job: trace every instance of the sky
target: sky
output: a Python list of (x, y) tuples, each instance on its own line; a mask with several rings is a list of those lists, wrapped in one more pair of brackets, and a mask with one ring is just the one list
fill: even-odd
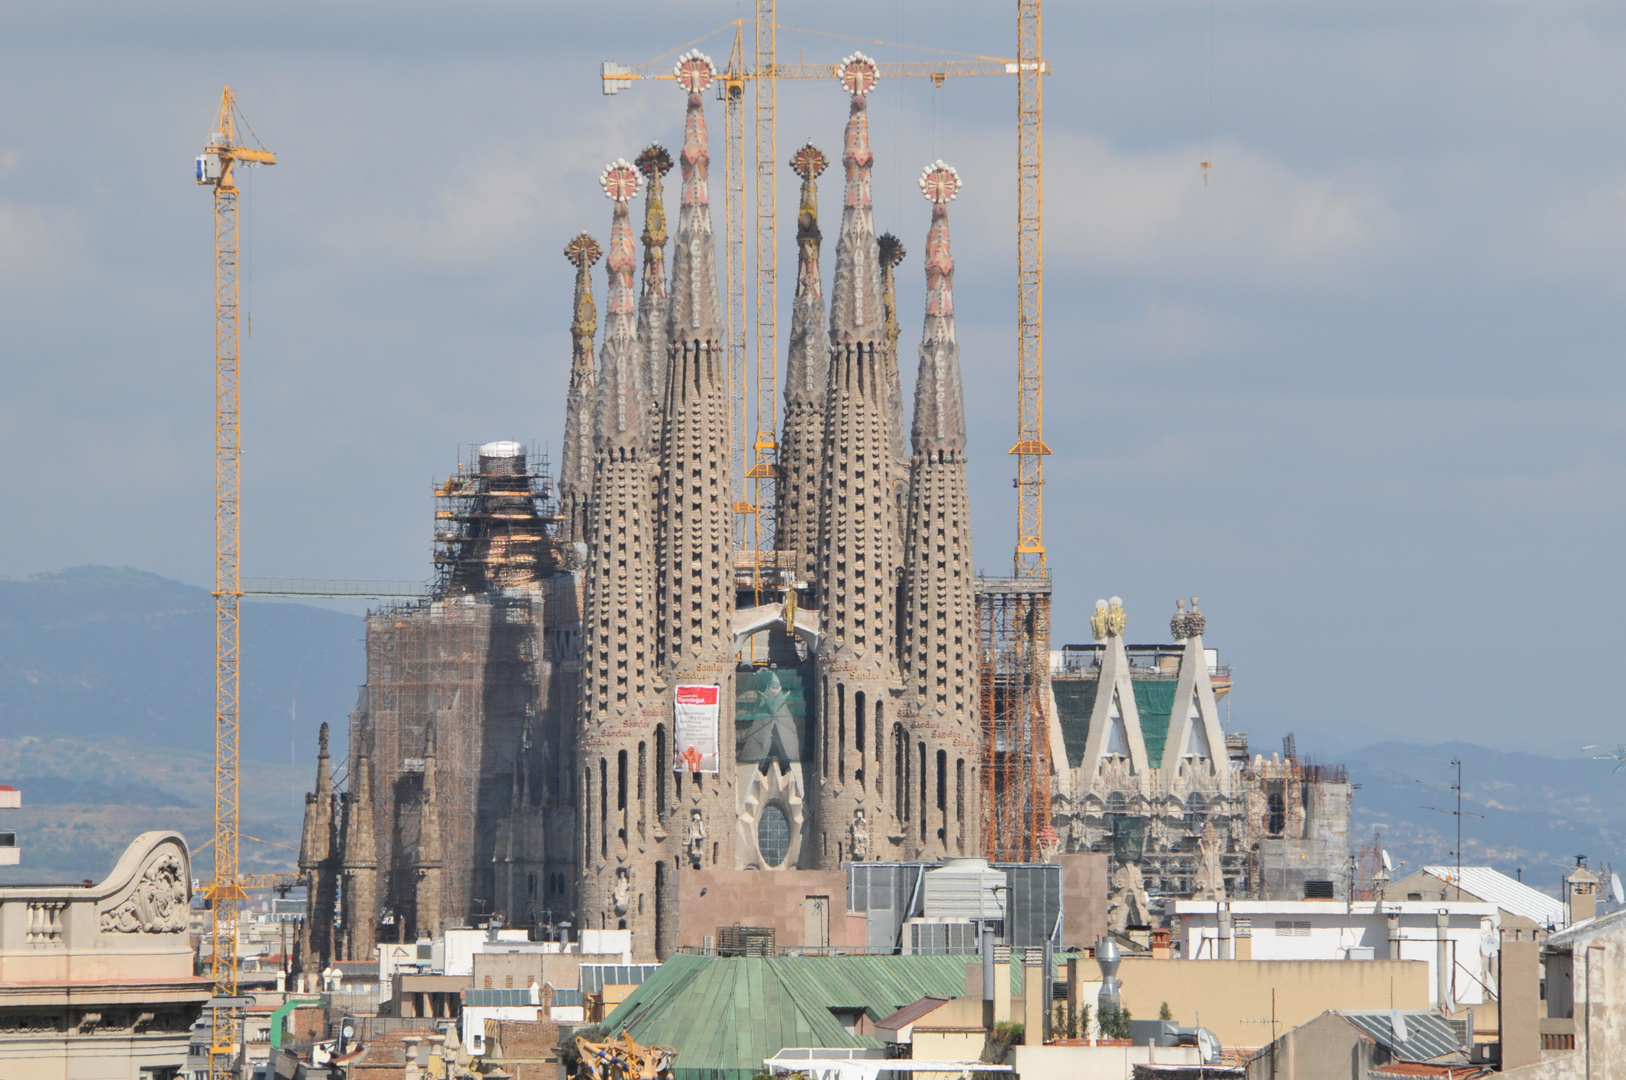
[[(1055, 644), (1085, 640), (1095, 598), (1124, 597), (1131, 641), (1165, 641), (1175, 597), (1201, 596), (1210, 645), (1236, 670), (1230, 727), (1329, 753), (1387, 738), (1567, 753), (1622, 740), (1614, 621), (1626, 605), (1620, 564), (1626, 386), (1620, 362), (1626, 235), (1626, 7), (1598, 2), (1051, 1), (1046, 12), (1044, 95), (1046, 533), (1056, 592)], [(558, 449), (568, 368), (571, 272), (561, 248), (579, 230), (607, 238), (610, 208), (595, 183), (605, 162), (681, 137), (683, 96), (670, 82), (600, 94), (599, 62), (644, 63), (752, 11), (726, 3), (112, 3), (0, 5), (0, 574), (23, 576), (83, 564), (127, 565), (203, 586), (212, 579), (211, 197), (191, 177), (226, 82), (278, 166), (251, 172), (244, 204), (243, 565), (247, 576), (423, 579), (431, 550), (431, 487), (472, 444), (508, 437)], [(966, 183), (951, 209), (978, 567), (1002, 573), (1014, 547), (1016, 86), (1004, 78), (884, 80), (871, 97), (877, 225), (903, 237), (901, 359), (911, 384), (925, 289), (920, 259), (930, 215), (914, 179), (935, 158), (957, 165)], [(998, 56), (1015, 53), (1014, 3), (779, 0), (781, 56), (834, 61), (859, 48), (885, 61), (930, 56), (891, 44)], [(838, 160), (847, 102), (832, 80), (781, 83), (780, 159), (807, 138)], [(780, 266), (794, 267), (795, 177), (780, 169)], [(839, 163), (821, 185), (827, 237), (839, 218)], [(714, 158), (722, 163), (722, 112), (709, 102)], [(721, 64), (729, 30), (699, 43)]]

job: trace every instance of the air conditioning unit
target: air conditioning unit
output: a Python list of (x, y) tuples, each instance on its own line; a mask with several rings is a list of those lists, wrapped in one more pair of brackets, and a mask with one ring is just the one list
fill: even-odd
[(903, 952), (907, 954), (932, 955), (970, 955), (980, 952), (980, 943), (977, 923), (968, 921), (935, 921), (924, 919), (913, 919), (906, 924), (903, 939)]

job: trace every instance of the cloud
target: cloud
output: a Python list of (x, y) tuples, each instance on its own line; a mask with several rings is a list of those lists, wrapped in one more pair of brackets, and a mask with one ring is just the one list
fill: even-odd
[[(0, 283), (19, 284), (59, 279), (69, 272), (81, 268), (86, 260), (85, 231), (80, 217), (73, 212), (41, 204), (21, 202), (0, 202)], [(0, 165), (4, 165), (4, 157), (0, 155)]]
[[(385, 192), (375, 208), (354, 222), (342, 222), (324, 231), (329, 244), (348, 255), (371, 261), (405, 262), (420, 270), (490, 272), (492, 264), (556, 239), (562, 222), (581, 220), (596, 230), (607, 230), (610, 211), (596, 180), (601, 166), (618, 157), (628, 157), (682, 116), (665, 97), (658, 112), (649, 101), (621, 109), (606, 123), (602, 112), (593, 113), (596, 125), (569, 128), (521, 145), (501, 146), (476, 158), (462, 160), (427, 200), (418, 195), (424, 177), (412, 176), (412, 185)], [(712, 118), (713, 173), (721, 171), (721, 115)], [(675, 186), (675, 172), (667, 184)]]

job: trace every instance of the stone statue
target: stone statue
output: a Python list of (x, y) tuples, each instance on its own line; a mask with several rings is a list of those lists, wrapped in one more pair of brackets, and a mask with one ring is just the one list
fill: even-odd
[(698, 808), (692, 808), (690, 812), (690, 820), (685, 840), (685, 850), (693, 868), (697, 869), (702, 866), (705, 854), (705, 847), (708, 836), (704, 823), (703, 812)]
[(1109, 930), (1118, 934), (1125, 934), (1129, 927), (1145, 927), (1151, 925), (1149, 902), (1140, 865), (1136, 862), (1124, 862), (1119, 865), (1112, 875), (1107, 917)]
[(612, 893), (612, 899), (615, 915), (622, 916), (627, 914), (630, 904), (630, 874), (627, 867), (618, 867), (616, 880)]
[(854, 861), (865, 861), (869, 858), (871, 841), (868, 823), (863, 808), (855, 808), (853, 820), (849, 827), (850, 847), (850, 858)]
[(1220, 860), (1222, 841), (1212, 821), (1207, 821), (1198, 840), (1199, 866), (1194, 885), (1193, 899), (1210, 900), (1222, 900), (1226, 898), (1223, 872)]

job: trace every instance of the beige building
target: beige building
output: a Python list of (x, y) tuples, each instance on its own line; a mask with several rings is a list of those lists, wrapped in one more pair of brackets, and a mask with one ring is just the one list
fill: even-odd
[(94, 885), (0, 888), (0, 1080), (174, 1080), (185, 1063), (190, 1032), (210, 994), (209, 980), (194, 975), (188, 927), (192, 875), (186, 842), (177, 832), (153, 831), (137, 836), (106, 880)]
[[(1165, 960), (1125, 957), (1118, 971), (1121, 1003), (1137, 1018), (1155, 1018), (1165, 1002), (1179, 1023), (1209, 1028), (1225, 1046), (1264, 1046), (1277, 1034), (1299, 1026), (1332, 1009), (1427, 1009), (1430, 1005), (1429, 965), (1415, 960)], [(1069, 990), (1075, 1008), (1086, 1005), (1094, 1009), (1099, 985), (1093, 960), (1080, 960), (1069, 977)]]
[[(1527, 1037), (1528, 1012), (1521, 1023), (1510, 1002), (1504, 1011), (1508, 1049), (1516, 1050), (1531, 1041), (1537, 1042), (1537, 1061), (1509, 1070), (1506, 1075), (1520, 1080), (1589, 1080), (1595, 1078), (1626, 1076), (1626, 1009), (1622, 1008), (1622, 972), (1626, 972), (1626, 914), (1626, 910), (1587, 920), (1549, 937), (1541, 948), (1544, 977), (1544, 1000), (1526, 1003), (1535, 1005), (1535, 1040)], [(1514, 1055), (1504, 1055), (1509, 1065), (1515, 1064)]]

